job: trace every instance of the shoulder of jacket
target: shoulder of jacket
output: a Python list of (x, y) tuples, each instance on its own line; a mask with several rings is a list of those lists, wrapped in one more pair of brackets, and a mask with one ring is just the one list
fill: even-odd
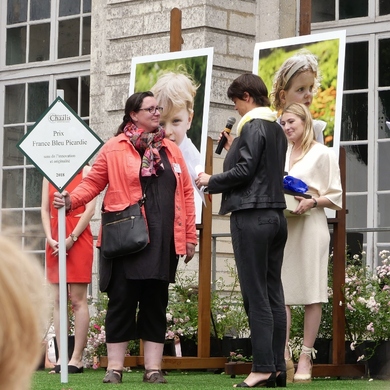
[(114, 150), (120, 145), (127, 145), (132, 146), (127, 136), (123, 134), (119, 134), (121, 135), (115, 136), (107, 140), (102, 148), (102, 150), (108, 151), (113, 150)]
[(177, 155), (180, 151), (180, 149), (178, 145), (174, 142), (166, 138), (164, 138), (162, 142), (162, 145), (166, 147), (169, 152), (175, 155)]

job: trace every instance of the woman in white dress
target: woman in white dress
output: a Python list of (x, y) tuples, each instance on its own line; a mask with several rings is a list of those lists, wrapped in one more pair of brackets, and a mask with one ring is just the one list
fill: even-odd
[[(289, 337), (289, 332), (291, 321), (290, 305), (305, 305), (304, 334), (302, 350), (294, 377), (294, 381), (311, 381), (312, 356), (314, 357), (314, 344), (318, 331), (321, 319), (322, 303), (328, 301), (327, 288), (327, 273), (330, 236), (324, 208), (339, 210), (342, 206), (342, 190), (338, 163), (334, 151), (314, 140), (313, 122), (310, 112), (304, 104), (294, 103), (284, 109), (281, 118), (281, 123), (289, 143), (286, 156), (285, 170), (289, 175), (302, 180), (308, 185), (308, 192), (313, 198), (294, 197), (300, 201), (292, 217), (288, 218), (288, 239), (285, 247), (282, 271), (282, 279), (287, 309), (287, 341)], [(310, 215), (303, 214), (310, 209)]]

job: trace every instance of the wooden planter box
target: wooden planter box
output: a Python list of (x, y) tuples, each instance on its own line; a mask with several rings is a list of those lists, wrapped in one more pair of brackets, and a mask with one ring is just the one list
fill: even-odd
[(229, 362), (225, 364), (225, 374), (229, 375), (233, 378), (237, 375), (249, 374), (251, 371), (252, 366), (252, 362)]

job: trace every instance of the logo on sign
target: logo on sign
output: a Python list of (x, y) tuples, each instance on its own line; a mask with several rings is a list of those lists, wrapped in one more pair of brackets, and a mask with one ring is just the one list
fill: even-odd
[(51, 123), (64, 123), (69, 122), (71, 121), (71, 117), (69, 115), (65, 114), (61, 114), (61, 115), (53, 113), (51, 114), (50, 114), (49, 118), (48, 118)]

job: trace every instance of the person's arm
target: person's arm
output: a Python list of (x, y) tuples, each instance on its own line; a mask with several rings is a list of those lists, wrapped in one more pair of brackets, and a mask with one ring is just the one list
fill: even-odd
[(342, 190), (339, 166), (334, 152), (328, 149), (324, 148), (322, 153), (318, 155), (318, 159), (321, 163), (318, 169), (318, 172), (313, 171), (312, 176), (317, 179), (318, 195), (308, 199), (297, 196), (295, 198), (300, 201), (296, 210), (294, 211), (298, 214), (304, 213), (309, 209), (313, 207), (329, 208), (335, 210), (340, 210), (342, 206)]
[(261, 122), (256, 120), (251, 122), (246, 123), (243, 128), (236, 147), (238, 148), (239, 158), (236, 164), (230, 169), (222, 173), (212, 175), (212, 176), (202, 173), (196, 180), (197, 186), (208, 186), (207, 190), (211, 193), (217, 193), (224, 192), (233, 188), (244, 185), (253, 179), (264, 149), (263, 131), (258, 126), (263, 126)]
[(295, 197), (299, 202), (297, 209), (292, 213), (297, 214), (302, 214), (312, 208), (319, 207), (325, 208), (329, 208), (333, 207), (333, 203), (327, 198), (325, 196), (321, 196), (309, 198), (305, 198), (300, 196), (295, 196)]
[(53, 203), (54, 207), (58, 209), (65, 206), (67, 211), (73, 208), (73, 209), (92, 201), (101, 192), (102, 192), (108, 183), (108, 168), (106, 154), (108, 141), (100, 151), (93, 165), (90, 170), (90, 174), (72, 191), (72, 196), (66, 190), (61, 193), (57, 192), (54, 193), (54, 198)]
[(52, 255), (56, 255), (58, 252), (58, 241), (54, 240), (52, 236), (50, 221), (51, 216), (50, 215), (50, 211), (49, 188), (49, 183), (47, 179), (43, 178), (42, 184), (41, 207), (41, 216), (42, 224), (48, 245), (53, 249)]
[[(93, 216), (95, 212), (96, 202), (96, 197), (86, 204), (84, 213), (80, 217), (78, 223), (70, 234), (78, 238), (87, 227), (89, 225), (90, 221)], [(67, 250), (71, 248), (75, 242), (70, 235), (66, 239), (66, 246)], [(85, 166), (83, 169), (83, 179), (87, 175), (91, 168), (90, 166)]]

